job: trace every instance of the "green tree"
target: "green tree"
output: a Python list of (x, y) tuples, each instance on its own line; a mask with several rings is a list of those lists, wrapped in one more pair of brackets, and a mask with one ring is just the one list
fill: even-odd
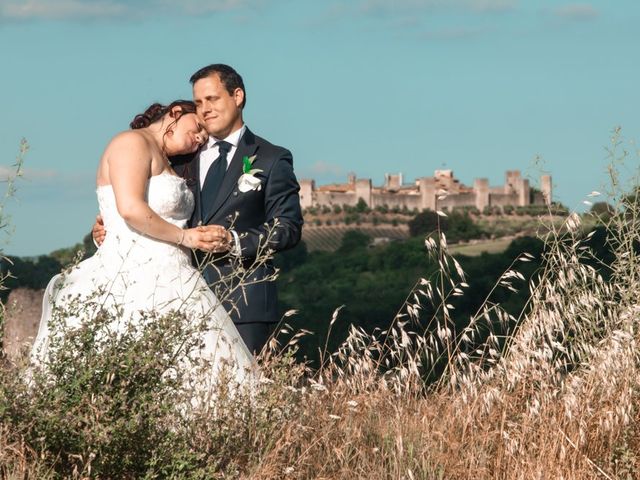
[(364, 199), (360, 198), (359, 198), (357, 203), (355, 207), (356, 212), (359, 213), (366, 213), (370, 210)]
[(274, 256), (274, 265), (283, 272), (289, 271), (303, 264), (307, 261), (309, 253), (305, 242), (301, 240), (294, 248), (281, 252)]
[(439, 217), (436, 212), (427, 209), (419, 213), (412, 219), (408, 223), (410, 235), (415, 237), (418, 236), (428, 235), (438, 230), (438, 228), (442, 229), (446, 229), (446, 217)]
[(368, 247), (371, 241), (370, 237), (364, 233), (358, 230), (351, 230), (346, 232), (342, 238), (341, 245), (337, 251), (342, 254), (352, 252), (355, 250)]
[(601, 201), (602, 202), (597, 202), (592, 205), (590, 209), (590, 213), (591, 213), (598, 218), (605, 221), (609, 220), (616, 212), (615, 208), (607, 202)]
[(480, 238), (482, 237), (484, 233), (480, 227), (475, 223), (468, 213), (453, 212), (448, 218), (444, 229), (447, 233), (447, 235), (450, 241), (455, 242), (463, 240), (468, 240)]

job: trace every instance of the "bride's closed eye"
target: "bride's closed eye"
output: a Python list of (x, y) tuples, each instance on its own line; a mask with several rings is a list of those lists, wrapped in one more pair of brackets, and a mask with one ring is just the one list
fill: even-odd
[(208, 139), (208, 133), (204, 127), (203, 125), (199, 125), (200, 129), (198, 131), (196, 135), (196, 141), (198, 142), (199, 146), (202, 146), (207, 143)]

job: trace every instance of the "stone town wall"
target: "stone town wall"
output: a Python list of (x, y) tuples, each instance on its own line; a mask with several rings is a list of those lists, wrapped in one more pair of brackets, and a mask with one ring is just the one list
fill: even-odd
[(495, 193), (490, 195), (490, 206), (499, 206), (501, 207), (506, 206), (516, 206), (518, 201), (518, 195), (516, 194)]
[(471, 192), (469, 193), (462, 193), (455, 195), (450, 195), (438, 201), (437, 205), (439, 210), (452, 210), (457, 207), (468, 207), (466, 206), (475, 207), (476, 205), (476, 194)]
[(347, 205), (354, 206), (357, 204), (358, 198), (351, 192), (317, 192), (312, 205), (308, 205), (306, 206), (319, 205), (326, 205), (330, 206), (335, 205)]
[(412, 184), (402, 184), (403, 178), (402, 174), (385, 174), (385, 185), (374, 188), (370, 179), (357, 179), (355, 174), (349, 174), (347, 183), (316, 187), (315, 180), (301, 180), (300, 198), (302, 208), (317, 206), (347, 205), (355, 206), (361, 198), (371, 208), (382, 206), (423, 210), (450, 209), (457, 207), (475, 207), (480, 210), (492, 206), (521, 206), (550, 204), (552, 200), (552, 181), (549, 175), (541, 176), (541, 192), (532, 190), (528, 179), (523, 178), (518, 170), (510, 170), (505, 173), (505, 183), (501, 186), (490, 186), (486, 178), (475, 179), (473, 187), (466, 187), (455, 178), (451, 170), (436, 170), (434, 177), (421, 177)]
[(389, 208), (403, 208), (405, 207), (411, 210), (415, 209), (422, 210), (422, 200), (421, 196), (414, 194), (405, 194), (401, 193), (391, 194), (385, 194), (377, 193), (372, 195), (372, 202), (370, 205), (371, 208), (386, 206)]

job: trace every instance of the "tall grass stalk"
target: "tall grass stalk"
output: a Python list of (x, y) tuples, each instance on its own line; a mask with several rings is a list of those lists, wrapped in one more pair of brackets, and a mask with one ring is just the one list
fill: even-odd
[[(313, 371), (293, 361), (292, 352), (302, 333), (295, 334), (289, 345), (278, 345), (275, 339), (263, 356), (260, 386), (249, 396), (230, 395), (222, 388), (216, 395), (215, 408), (189, 411), (179, 377), (153, 376), (155, 383), (140, 383), (134, 392), (127, 381), (140, 368), (157, 373), (159, 347), (172, 344), (157, 339), (181, 337), (180, 323), (168, 318), (151, 321), (145, 334), (130, 338), (128, 346), (113, 344), (121, 357), (108, 356), (84, 370), (94, 383), (69, 393), (69, 384), (52, 386), (55, 401), (24, 388), (18, 370), (4, 368), (0, 383), (0, 478), (117, 478), (398, 479), (628, 479), (640, 477), (640, 400), (640, 366), (638, 350), (640, 207), (634, 196), (616, 193), (616, 212), (605, 226), (613, 260), (605, 266), (591, 248), (592, 234), (583, 230), (580, 215), (570, 214), (561, 228), (549, 228), (541, 271), (526, 285), (517, 265), (532, 259), (526, 251), (497, 279), (495, 289), (529, 288), (531, 299), (521, 315), (509, 314), (489, 295), (478, 312), (461, 323), (450, 301), (469, 289), (462, 266), (449, 253), (445, 235), (425, 239), (426, 251), (441, 267), (434, 278), (419, 279), (389, 329), (370, 335), (354, 327), (336, 352), (325, 352), (321, 367)], [(146, 442), (128, 443), (136, 432), (130, 412), (114, 407), (123, 395), (138, 406), (136, 412), (154, 412), (145, 416)], [(132, 370), (109, 383), (96, 377), (100, 367), (126, 358)], [(614, 162), (623, 156), (617, 136), (610, 151)], [(151, 352), (144, 363), (139, 360), (141, 351)], [(126, 462), (116, 460), (124, 453), (123, 441), (127, 449)], [(75, 410), (64, 410), (71, 397)]]

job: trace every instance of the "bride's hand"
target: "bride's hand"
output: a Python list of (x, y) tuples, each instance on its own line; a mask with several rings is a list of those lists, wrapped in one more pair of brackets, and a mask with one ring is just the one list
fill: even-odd
[(99, 246), (103, 243), (106, 236), (106, 231), (104, 227), (104, 223), (102, 217), (98, 214), (96, 218), (96, 221), (92, 228), (92, 236), (94, 241), (97, 246)]
[(220, 225), (203, 225), (196, 227), (200, 232), (205, 232), (210, 235), (212, 240), (207, 251), (217, 253), (221, 253), (230, 250), (233, 239), (232, 234), (224, 227)]
[(194, 228), (183, 230), (184, 237), (177, 243), (192, 249), (198, 249), (209, 252), (223, 252), (229, 250), (230, 243), (232, 238), (231, 235), (224, 227), (213, 225), (211, 226), (199, 226)]

